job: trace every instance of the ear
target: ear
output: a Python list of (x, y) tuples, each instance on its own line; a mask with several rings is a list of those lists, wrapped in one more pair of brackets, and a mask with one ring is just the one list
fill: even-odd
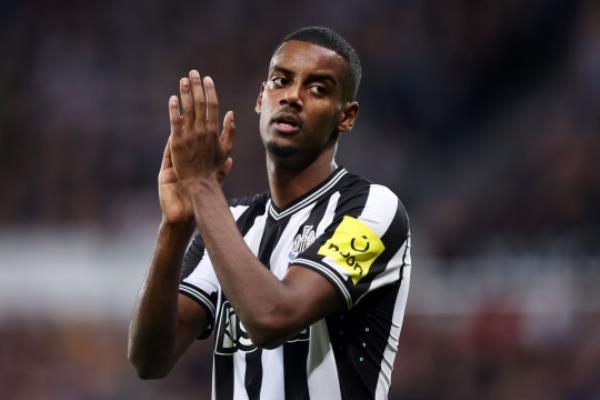
[(262, 109), (262, 98), (266, 83), (262, 81), (259, 93), (256, 101), (255, 108), (256, 109), (254, 109), (257, 114), (260, 114)]
[(358, 117), (359, 111), (359, 106), (358, 102), (354, 101), (353, 102), (349, 102), (345, 104), (343, 110), (340, 121), (337, 126), (337, 130), (342, 133), (351, 131), (354, 125), (354, 124)]

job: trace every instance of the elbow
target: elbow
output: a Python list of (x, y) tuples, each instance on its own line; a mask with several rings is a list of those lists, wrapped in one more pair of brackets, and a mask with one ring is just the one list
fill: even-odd
[(135, 371), (139, 379), (146, 380), (162, 379), (167, 376), (170, 371), (168, 367), (167, 363), (154, 360), (141, 356), (130, 349), (128, 352), (128, 359)]
[(284, 343), (284, 341), (274, 334), (267, 332), (257, 332), (250, 335), (250, 338), (255, 345), (260, 348), (269, 349), (273, 349)]
[(270, 318), (265, 318), (248, 324), (248, 328), (247, 333), (252, 343), (258, 347), (268, 349), (273, 349), (284, 343), (289, 335), (289, 330), (282, 321), (272, 317)]
[(134, 368), (139, 379), (144, 380), (155, 380), (164, 378), (168, 375), (168, 371), (160, 370), (155, 368), (144, 366), (137, 365), (133, 364)]

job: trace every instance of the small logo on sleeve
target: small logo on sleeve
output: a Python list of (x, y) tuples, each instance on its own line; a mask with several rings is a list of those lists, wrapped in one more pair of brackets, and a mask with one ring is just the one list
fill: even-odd
[(385, 246), (375, 232), (365, 224), (357, 219), (349, 216), (344, 216), (343, 220), (337, 227), (331, 238), (326, 241), (319, 249), (318, 254), (330, 258), (349, 275), (355, 286), (369, 271), (371, 266), (380, 254), (385, 250)]

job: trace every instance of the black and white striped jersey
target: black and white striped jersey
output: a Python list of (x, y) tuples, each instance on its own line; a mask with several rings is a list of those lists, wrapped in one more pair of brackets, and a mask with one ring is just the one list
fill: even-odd
[(408, 290), (410, 273), (410, 233), (406, 211), (396, 195), (387, 188), (370, 182), (340, 167), (330, 175), (328, 179), (284, 209), (278, 209), (271, 201), (268, 193), (230, 202), (230, 208), (245, 241), (255, 256), (281, 280), (291, 264), (306, 267), (320, 274), (334, 286), (343, 300), (345, 307), (308, 327), (276, 349), (260, 349), (252, 343), (239, 319), (222, 291), (200, 236), (195, 237), (185, 255), (180, 293), (190, 297), (207, 310), (212, 322), (201, 337), (207, 337), (213, 330), (215, 334), (212, 398), (217, 400), (242, 399), (387, 399)]

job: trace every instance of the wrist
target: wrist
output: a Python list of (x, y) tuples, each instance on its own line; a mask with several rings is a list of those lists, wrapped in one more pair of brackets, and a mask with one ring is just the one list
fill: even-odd
[(221, 184), (219, 182), (216, 174), (213, 174), (205, 176), (199, 178), (191, 179), (185, 182), (182, 182), (184, 189), (190, 198), (191, 199), (196, 199), (201, 198), (214, 193), (222, 192)]
[(168, 221), (163, 218), (160, 224), (159, 229), (159, 237), (169, 240), (178, 241), (182, 240), (187, 241), (193, 232), (195, 228), (195, 222), (192, 218), (188, 221), (180, 222), (172, 222)]

